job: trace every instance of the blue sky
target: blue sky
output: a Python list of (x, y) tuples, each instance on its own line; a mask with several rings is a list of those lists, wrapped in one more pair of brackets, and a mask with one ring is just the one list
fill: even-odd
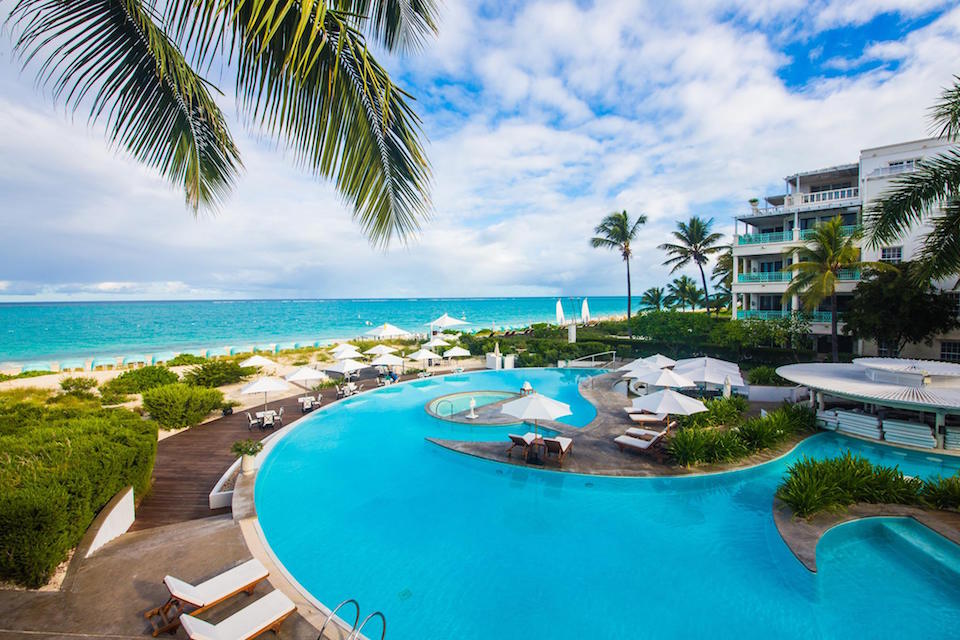
[(153, 173), (105, 146), (102, 131), (53, 104), (11, 57), (9, 33), (0, 38), (0, 226), (5, 251), (0, 259), (0, 300), (261, 297), (334, 297), (622, 294), (623, 266), (616, 254), (590, 249), (586, 241), (602, 215), (619, 208), (649, 216), (633, 264), (635, 292), (669, 280), (658, 246), (678, 221), (694, 214), (714, 218), (717, 229), (730, 234), (733, 216), (753, 197), (782, 190), (782, 177), (795, 171), (856, 161), (859, 149), (927, 136), (926, 110), (960, 67), (960, 7), (935, 0), (704, 1), (663, 3), (632, 0), (585, 2), (447, 2), (443, 3), (440, 35), (417, 54), (385, 59), (397, 81), (417, 96), (433, 169), (433, 217), (415, 242), (383, 252), (370, 248), (331, 187), (297, 169), (286, 154), (236, 121), (229, 96), (223, 101), (247, 169), (221, 213), (195, 218), (183, 208), (181, 196)]

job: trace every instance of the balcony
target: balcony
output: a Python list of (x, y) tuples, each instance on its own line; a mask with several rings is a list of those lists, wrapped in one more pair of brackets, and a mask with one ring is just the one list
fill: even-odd
[(794, 240), (793, 231), (786, 231), (784, 232), (749, 234), (739, 235), (737, 239), (739, 245), (758, 244), (765, 244), (791, 242)]
[[(738, 310), (736, 316), (737, 319), (775, 320), (792, 316), (794, 312), (781, 310)], [(814, 312), (799, 314), (804, 316), (812, 323), (831, 323), (831, 315), (830, 311), (814, 311)], [(838, 316), (838, 321), (842, 321), (842, 312)]]
[[(841, 227), (842, 234), (846, 236), (852, 235), (854, 232), (862, 229), (861, 225), (848, 225)], [(813, 228), (800, 230), (800, 240), (808, 240), (813, 238), (816, 230)]]
[(781, 282), (790, 282), (793, 273), (789, 271), (774, 271), (772, 272), (762, 272), (742, 273), (738, 274), (738, 282), (743, 283), (758, 283)]
[(845, 188), (819, 192), (794, 194), (794, 202), (801, 205), (822, 204), (826, 204), (838, 200), (842, 200), (855, 199), (859, 198), (859, 187)]
[(854, 269), (852, 270), (842, 270), (838, 271), (837, 275), (837, 279), (843, 281), (859, 281), (861, 278), (860, 270)]

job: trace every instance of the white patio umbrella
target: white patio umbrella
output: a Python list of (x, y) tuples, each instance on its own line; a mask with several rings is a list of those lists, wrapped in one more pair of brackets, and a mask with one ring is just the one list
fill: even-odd
[(330, 353), (336, 356), (339, 352), (350, 350), (356, 350), (356, 347), (354, 345), (347, 343), (340, 343), (330, 349)]
[(442, 358), (439, 355), (433, 352), (426, 349), (421, 349), (407, 356), (407, 358), (416, 361), (423, 361), (438, 360)]
[(658, 368), (672, 367), (678, 362), (670, 358), (659, 353), (653, 355), (643, 358), (642, 361)]
[(735, 363), (706, 356), (701, 357), (689, 358), (676, 361), (674, 368), (676, 370), (706, 366), (730, 370), (739, 374), (739, 366)]
[(379, 356), (371, 361), (371, 366), (383, 366), (387, 367), (396, 366), (401, 366), (404, 362), (403, 358), (392, 354), (384, 354)]
[(365, 335), (370, 336), (378, 340), (387, 339), (406, 338), (411, 336), (412, 334), (394, 325), (387, 323), (385, 323), (365, 333)]
[(305, 389), (309, 389), (308, 385), (299, 384), (328, 379), (326, 374), (309, 366), (303, 366), (292, 373), (285, 376), (285, 380), (297, 384)]
[(369, 355), (379, 356), (393, 353), (397, 351), (397, 349), (383, 344), (379, 344), (365, 351), (364, 350), (364, 354)]
[(421, 345), (425, 348), (448, 347), (451, 344), (438, 337), (434, 337), (428, 342)]
[(695, 386), (696, 382), (685, 376), (677, 373), (668, 369), (659, 369), (651, 371), (633, 371), (625, 373), (623, 378), (633, 378), (650, 386), (678, 388)]
[(703, 365), (689, 366), (682, 368), (675, 367), (673, 371), (690, 379), (696, 383), (720, 385), (724, 384), (726, 380), (729, 380), (731, 385), (739, 386), (743, 386), (744, 382), (741, 375), (738, 370), (716, 365), (704, 364)]
[(631, 371), (641, 372), (656, 371), (660, 368), (642, 359), (636, 359), (618, 368), (617, 371), (633, 372)]
[(281, 378), (270, 376), (264, 376), (253, 381), (241, 388), (240, 393), (243, 395), (258, 393), (264, 393), (264, 411), (267, 411), (267, 393), (285, 391), (289, 389), (289, 384)]
[(367, 367), (369, 365), (350, 359), (338, 360), (335, 364), (328, 365), (324, 365), (324, 371), (336, 373), (343, 375), (345, 377), (349, 374)]
[(335, 359), (339, 361), (340, 360), (355, 359), (361, 359), (365, 356), (355, 348), (341, 350), (334, 354)]
[(534, 420), (535, 432), (538, 434), (538, 419), (553, 420), (573, 414), (568, 405), (538, 393), (531, 393), (518, 399), (505, 403), (501, 407), (501, 413), (523, 420)]
[(581, 308), (581, 318), (583, 323), (588, 323), (591, 319), (587, 298), (584, 298)]
[(252, 366), (266, 368), (273, 368), (277, 366), (276, 362), (260, 355), (255, 355), (243, 360), (240, 364), (241, 367), (250, 367)]
[(634, 408), (656, 414), (690, 415), (708, 410), (701, 401), (669, 389), (665, 389), (655, 393), (635, 398), (632, 404)]
[(462, 347), (458, 346), (454, 346), (443, 353), (443, 358), (451, 358), (468, 357), (471, 355), (470, 351)]
[(555, 314), (556, 318), (556, 324), (563, 326), (566, 322), (563, 309), (561, 299), (557, 299)]
[(467, 325), (469, 323), (463, 320), (457, 319), (450, 316), (445, 312), (443, 315), (427, 324), (432, 327), (436, 327), (442, 329), (457, 326)]

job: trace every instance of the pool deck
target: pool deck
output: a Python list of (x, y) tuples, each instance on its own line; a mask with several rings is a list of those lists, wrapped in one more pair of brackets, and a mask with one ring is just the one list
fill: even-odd
[[(694, 469), (671, 464), (662, 448), (656, 445), (652, 451), (641, 453), (620, 450), (613, 440), (635, 424), (629, 420), (623, 408), (629, 405), (628, 397), (612, 387), (622, 378), (617, 371), (590, 377), (580, 383), (579, 391), (596, 409), (598, 415), (587, 425), (580, 428), (554, 421), (540, 421), (539, 425), (573, 439), (572, 449), (561, 466), (554, 460), (525, 462), (519, 455), (507, 456), (510, 441), (484, 442), (449, 440), (427, 438), (433, 443), (456, 452), (508, 464), (582, 474), (632, 477), (655, 476), (674, 476), (720, 472), (769, 461), (789, 451), (799, 439), (794, 439), (772, 450), (756, 454), (735, 464), (700, 465)], [(495, 424), (516, 423), (515, 419), (503, 420), (499, 402), (476, 409), (478, 422)], [(751, 403), (751, 413), (759, 413), (761, 408), (772, 409), (780, 405), (775, 403)], [(473, 422), (462, 418), (462, 413), (455, 416), (457, 422)], [(518, 435), (530, 429), (531, 427), (517, 427)]]

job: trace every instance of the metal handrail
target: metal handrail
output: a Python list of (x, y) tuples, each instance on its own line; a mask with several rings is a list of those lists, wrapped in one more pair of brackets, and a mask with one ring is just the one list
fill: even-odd
[(365, 625), (374, 617), (379, 617), (382, 622), (382, 627), (381, 640), (384, 640), (386, 632), (386, 620), (384, 615), (379, 611), (375, 611), (367, 616), (356, 630), (349, 636), (347, 640), (359, 640), (361, 632)]
[(600, 352), (583, 356), (571, 360), (568, 362), (576, 362), (586, 360), (588, 359), (592, 362), (596, 362), (595, 358), (599, 356), (609, 355), (611, 354), (614, 356), (611, 361), (616, 359), (616, 350), (607, 350), (609, 351)]
[[(444, 398), (437, 402), (436, 409), (436, 414), (441, 417), (451, 417), (454, 412), (452, 412), (453, 406), (452, 400)], [(441, 413), (440, 408), (444, 402), (448, 403), (451, 407), (451, 413), (445, 416)]]
[(343, 601), (336, 606), (327, 616), (323, 624), (320, 628), (317, 640), (323, 640), (323, 632), (330, 620), (334, 618), (338, 610), (345, 605), (351, 603), (356, 607), (356, 611), (355, 620), (349, 632), (350, 633), (354, 633), (357, 629), (357, 625), (359, 621), (360, 609), (358, 602), (354, 599), (350, 598)]

